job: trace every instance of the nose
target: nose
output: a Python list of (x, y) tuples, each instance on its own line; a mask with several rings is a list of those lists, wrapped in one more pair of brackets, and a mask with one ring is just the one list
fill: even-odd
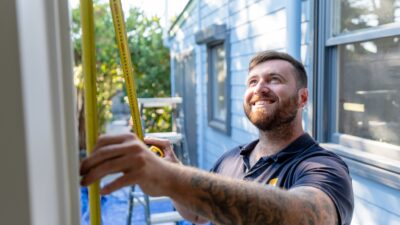
[(265, 94), (271, 91), (270, 90), (268, 83), (262, 80), (258, 82), (256, 86), (254, 86), (253, 93), (256, 94)]

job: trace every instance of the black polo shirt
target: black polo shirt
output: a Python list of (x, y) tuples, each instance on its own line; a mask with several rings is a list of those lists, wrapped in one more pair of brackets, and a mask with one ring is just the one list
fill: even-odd
[(256, 182), (288, 189), (300, 186), (308, 186), (320, 189), (328, 195), (335, 204), (341, 220), (341, 224), (346, 225), (350, 224), (354, 206), (354, 202), (351, 179), (347, 166), (340, 157), (333, 153), (322, 148), (309, 134), (304, 134), (300, 137), (276, 154), (271, 156), (261, 158), (253, 167), (250, 167), (249, 158), (251, 152), (259, 141), (257, 140), (243, 146), (239, 146), (225, 153), (217, 162), (211, 171), (222, 175), (240, 179), (256, 181)]

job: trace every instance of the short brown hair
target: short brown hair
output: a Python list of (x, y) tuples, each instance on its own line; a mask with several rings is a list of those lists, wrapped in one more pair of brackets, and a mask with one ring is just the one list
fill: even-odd
[(307, 86), (307, 75), (304, 67), (303, 64), (288, 54), (286, 53), (269, 50), (265, 51), (263, 51), (256, 54), (250, 61), (248, 70), (249, 72), (257, 65), (267, 61), (279, 59), (277, 60), (283, 60), (288, 62), (293, 66), (295, 70), (297, 75), (296, 80), (298, 89), (299, 88), (306, 88)]

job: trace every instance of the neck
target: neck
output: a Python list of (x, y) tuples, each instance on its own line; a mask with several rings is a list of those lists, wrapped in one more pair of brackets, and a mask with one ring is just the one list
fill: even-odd
[(273, 130), (267, 131), (259, 131), (259, 142), (256, 147), (256, 155), (260, 157), (271, 155), (273, 155), (277, 153), (287, 146), (303, 134), (305, 133), (302, 127), (300, 119), (296, 119), (290, 123), (285, 124)]

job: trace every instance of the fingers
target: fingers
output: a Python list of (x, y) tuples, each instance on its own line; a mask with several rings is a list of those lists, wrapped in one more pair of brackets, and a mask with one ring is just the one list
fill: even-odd
[(80, 174), (83, 175), (87, 173), (90, 169), (105, 161), (115, 158), (119, 157), (125, 154), (125, 153), (134, 149), (134, 143), (128, 142), (127, 143), (117, 144), (113, 144), (98, 148), (90, 157), (82, 161), (80, 170)]
[[(106, 194), (127, 185), (133, 184), (133, 180), (138, 178), (137, 174), (146, 171), (148, 166), (155, 163), (148, 163), (149, 160), (157, 159), (147, 148), (134, 134), (126, 134), (124, 135), (105, 135), (100, 137), (96, 145), (95, 150), (87, 159), (83, 160), (81, 164), (80, 173), (82, 176), (81, 185), (89, 185), (98, 180), (110, 174), (121, 172), (124, 174), (122, 177), (112, 182), (104, 188), (103, 193)], [(164, 140), (149, 138), (148, 141), (154, 145), (169, 146), (169, 140)]]
[(123, 172), (128, 170), (128, 168), (132, 167), (129, 157), (120, 157), (114, 159), (105, 161), (97, 166), (90, 169), (87, 174), (84, 175), (81, 181), (81, 185), (85, 185), (83, 186), (89, 185), (107, 175), (112, 174), (119, 172)]
[(120, 134), (108, 135), (110, 134), (105, 135), (101, 135), (98, 139), (96, 144), (94, 148), (94, 151), (104, 146), (108, 145), (121, 143), (129, 140), (133, 140), (137, 139), (137, 136), (135, 134), (131, 133), (126, 133), (124, 134)]
[(179, 159), (178, 159), (173, 150), (173, 148), (169, 140), (150, 137), (145, 137), (143, 141), (147, 144), (156, 146), (162, 149), (164, 153), (164, 158), (168, 161), (176, 163), (180, 163)]
[(125, 186), (134, 184), (134, 180), (133, 175), (128, 174), (124, 174), (124, 175), (120, 177), (108, 184), (104, 187), (102, 188), (101, 193), (102, 195), (106, 195)]
[(171, 145), (169, 140), (156, 138), (152, 137), (145, 137), (144, 140), (145, 143), (149, 145), (154, 145), (158, 147), (163, 148), (163, 149), (166, 148), (170, 147), (170, 145)]

